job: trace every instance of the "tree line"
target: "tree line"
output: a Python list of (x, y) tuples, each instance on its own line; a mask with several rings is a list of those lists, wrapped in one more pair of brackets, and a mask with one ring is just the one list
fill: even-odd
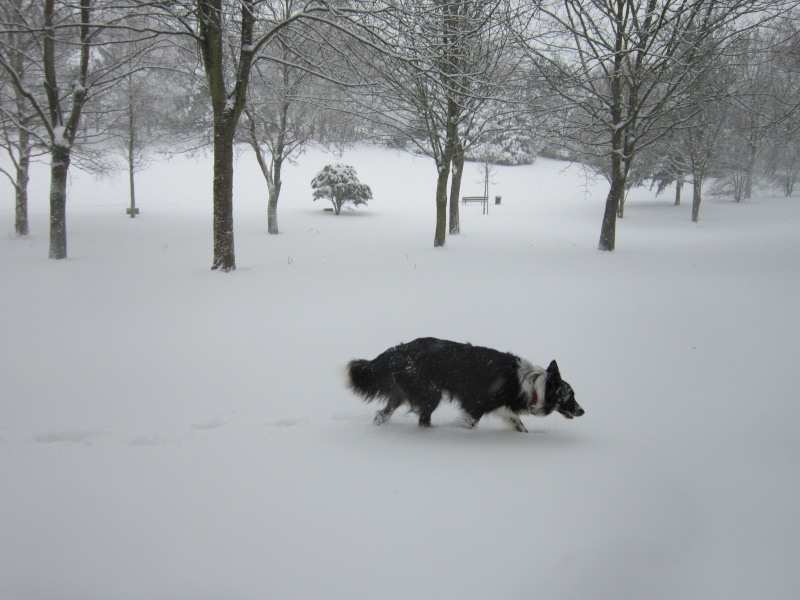
[(235, 144), (250, 144), (268, 186), (267, 229), (277, 235), (282, 166), (310, 143), (341, 144), (356, 141), (380, 141), (427, 155), (436, 169), (434, 246), (444, 246), (447, 235), (457, 234), (461, 176), (466, 158), (478, 157), (489, 162), (548, 153), (584, 163), (609, 180), (598, 248), (610, 252), (616, 247), (616, 220), (623, 217), (627, 190), (648, 181), (660, 191), (674, 184), (678, 204), (684, 183), (692, 183), (692, 220), (698, 220), (704, 182), (739, 201), (749, 197), (757, 180), (769, 177), (789, 196), (800, 173), (798, 2), (780, 0), (338, 0), (6, 0), (0, 7), (0, 142), (7, 156), (0, 170), (15, 192), (15, 231), (28, 234), (27, 189), (31, 160), (50, 160), (50, 259), (67, 258), (67, 178), (70, 167), (94, 172), (111, 169), (115, 147), (129, 174), (131, 209), (135, 206), (135, 174), (146, 166), (154, 151), (185, 152), (203, 146), (213, 149), (213, 270), (234, 271), (233, 177)]

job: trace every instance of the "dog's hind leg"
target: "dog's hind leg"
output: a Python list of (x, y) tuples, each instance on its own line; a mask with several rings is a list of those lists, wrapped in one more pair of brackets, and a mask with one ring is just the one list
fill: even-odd
[(397, 389), (393, 391), (393, 392), (384, 408), (376, 412), (373, 422), (374, 425), (380, 425), (388, 421), (399, 406), (403, 404), (406, 400), (405, 396)]
[(438, 406), (442, 397), (442, 390), (431, 382), (421, 382), (414, 376), (406, 376), (406, 373), (395, 377), (395, 382), (398, 388), (403, 392), (405, 397), (413, 412), (419, 416), (419, 427), (431, 427), (431, 416), (433, 412)]
[(384, 423), (390, 419), (393, 414), (397, 409), (402, 402), (402, 400), (395, 402), (392, 400), (390, 400), (386, 407), (376, 412), (373, 422), (374, 425), (380, 425)]
[(434, 393), (427, 393), (418, 398), (418, 403), (415, 408), (415, 409), (419, 416), (419, 420), (418, 423), (420, 427), (431, 427), (431, 417), (432, 413), (438, 406), (441, 396)]
[(373, 420), (373, 425), (380, 425), (384, 423), (390, 419), (392, 415), (395, 411), (397, 407), (388, 406), (381, 410), (377, 411)]
[(441, 400), (442, 395), (442, 391), (430, 385), (418, 398), (418, 402), (416, 409), (419, 415), (419, 427), (431, 427), (431, 417), (432, 413), (438, 406)]

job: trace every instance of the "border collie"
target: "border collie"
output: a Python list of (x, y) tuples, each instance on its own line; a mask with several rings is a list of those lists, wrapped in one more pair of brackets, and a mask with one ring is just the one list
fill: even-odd
[(348, 363), (346, 372), (349, 388), (368, 402), (378, 399), (386, 402), (386, 406), (377, 412), (373, 422), (377, 425), (386, 422), (401, 405), (406, 404), (419, 416), (419, 426), (430, 427), (432, 412), (437, 408), (444, 394), (461, 407), (464, 427), (474, 428), (484, 414), (495, 412), (519, 432), (528, 432), (518, 415), (526, 413), (544, 417), (556, 410), (569, 420), (585, 413), (576, 401), (572, 387), (562, 379), (556, 361), (552, 361), (546, 370), (510, 353), (504, 353), (493, 349), (428, 337), (395, 346), (371, 360), (353, 360)]

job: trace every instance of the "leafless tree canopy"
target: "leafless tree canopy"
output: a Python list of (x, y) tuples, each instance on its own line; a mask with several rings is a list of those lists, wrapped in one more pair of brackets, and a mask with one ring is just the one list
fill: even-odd
[(27, 175), (30, 162), (46, 154), (51, 166), (50, 257), (66, 258), (66, 181), (71, 165), (96, 172), (124, 166), (130, 175), (131, 209), (135, 205), (134, 176), (156, 152), (182, 152), (208, 145), (214, 152), (212, 269), (235, 270), (233, 211), (233, 156), (236, 143), (250, 144), (269, 186), (267, 229), (276, 234), (282, 167), (309, 144), (386, 143), (428, 156), (437, 173), (434, 247), (458, 232), (458, 199), (465, 156), (501, 161), (512, 155), (531, 161), (539, 151), (582, 162), (606, 177), (610, 184), (598, 248), (613, 251), (627, 189), (649, 180), (661, 190), (672, 184), (691, 182), (697, 220), (704, 186), (743, 202), (757, 185), (772, 184), (790, 195), (800, 171), (800, 54), (798, 2), (770, 0), (478, 0), (338, 0), (8, 0), (0, 5), (0, 140), (6, 155), (0, 175), (14, 189), (17, 234), (27, 235)]

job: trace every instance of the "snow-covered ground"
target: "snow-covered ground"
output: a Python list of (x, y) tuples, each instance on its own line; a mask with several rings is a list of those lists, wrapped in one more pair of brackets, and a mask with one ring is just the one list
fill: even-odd
[[(433, 249), (435, 170), (429, 161), (375, 148), (358, 148), (342, 157), (374, 191), (370, 206), (334, 216), (312, 201), (309, 181), (324, 164), (340, 160), (313, 150), (287, 169), (279, 210), (281, 235), (266, 234), (266, 186), (251, 155), (239, 158), (235, 188), (236, 273), (211, 272), (210, 160), (175, 158), (139, 175), (139, 218), (127, 218), (125, 176), (99, 181), (74, 171), (68, 203), (68, 260), (48, 261), (46, 169), (38, 166), (32, 188), (29, 238), (13, 236), (13, 199), (6, 185), (0, 209), (0, 598), (9, 600), (514, 599), (714, 599), (791, 598), (800, 590), (800, 318), (800, 200), (764, 197), (742, 204), (707, 198), (698, 225), (690, 224), (690, 209), (641, 189), (633, 192), (612, 254), (596, 251), (606, 184), (585, 184), (578, 169), (544, 159), (529, 167), (498, 168), (489, 216), (476, 203), (462, 209), (462, 234)], [(400, 414), (382, 428), (371, 425), (376, 406), (364, 405), (342, 386), (342, 365), (426, 334), (506, 349), (545, 366), (554, 357), (587, 413), (580, 419), (526, 417), (528, 436), (487, 417), (474, 432), (455, 427), (456, 411), (445, 405), (435, 413), (431, 430), (419, 430), (413, 416)], [(464, 194), (480, 193), (477, 168), (468, 164)]]

